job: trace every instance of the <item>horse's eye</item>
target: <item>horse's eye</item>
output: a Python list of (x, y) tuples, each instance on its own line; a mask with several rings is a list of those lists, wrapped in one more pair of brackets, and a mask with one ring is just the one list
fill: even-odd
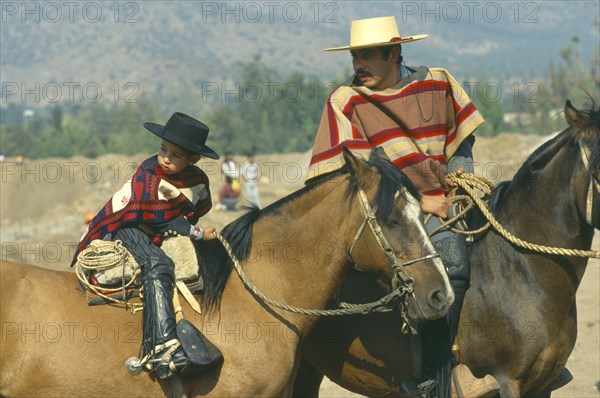
[(388, 219), (387, 222), (388, 225), (392, 227), (398, 227), (402, 225), (403, 224), (401, 219)]

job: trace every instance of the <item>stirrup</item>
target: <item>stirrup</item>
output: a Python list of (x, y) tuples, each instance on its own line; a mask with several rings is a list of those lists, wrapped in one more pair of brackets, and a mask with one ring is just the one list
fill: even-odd
[(178, 339), (171, 339), (164, 343), (158, 345), (147, 355), (148, 359), (146, 361), (145, 365), (148, 369), (150, 371), (155, 373), (159, 379), (164, 379), (172, 376), (178, 370), (173, 361), (174, 355), (176, 351), (181, 345)]
[(150, 372), (155, 372), (160, 379), (164, 379), (171, 376), (178, 370), (173, 361), (173, 358), (176, 351), (181, 345), (178, 339), (172, 339), (156, 346), (145, 356), (141, 359), (133, 357), (128, 359), (125, 365), (130, 374), (135, 375), (139, 374), (143, 368)]
[(436, 387), (437, 383), (435, 379), (430, 379), (423, 382), (422, 382), (417, 385), (419, 392), (421, 398), (427, 398), (435, 396), (434, 391)]

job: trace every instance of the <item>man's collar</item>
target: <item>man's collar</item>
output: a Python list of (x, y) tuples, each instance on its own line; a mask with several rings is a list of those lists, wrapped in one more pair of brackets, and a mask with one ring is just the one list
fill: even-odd
[(400, 79), (402, 79), (408, 76), (412, 73), (405, 65), (400, 65)]

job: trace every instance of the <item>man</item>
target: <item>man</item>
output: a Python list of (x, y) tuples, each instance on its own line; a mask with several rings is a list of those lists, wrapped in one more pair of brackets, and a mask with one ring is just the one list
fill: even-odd
[[(307, 180), (335, 170), (343, 165), (342, 148), (346, 147), (366, 158), (374, 148), (380, 148), (394, 164), (408, 176), (422, 194), (420, 201), (424, 212), (447, 218), (451, 204), (445, 195), (451, 189), (444, 177), (447, 172), (473, 172), (471, 147), (475, 130), (484, 120), (461, 87), (447, 71), (439, 68), (407, 67), (402, 62), (401, 44), (423, 39), (428, 35), (400, 37), (394, 16), (352, 21), (350, 46), (326, 49), (330, 51), (350, 50), (355, 74), (332, 93), (325, 107), (316, 137)], [(423, 351), (423, 386), (433, 384), (427, 381), (442, 378), (444, 366), (448, 369), (454, 365), (450, 347), (457, 331), (460, 311), (469, 282), (469, 260), (464, 237), (443, 229), (430, 237), (447, 269), (456, 299), (447, 316), (439, 320), (426, 323), (421, 331)], [(495, 395), (499, 390), (499, 383), (490, 374), (481, 379), (476, 379), (465, 365), (459, 364), (452, 370), (453, 392), (466, 397), (487, 397)], [(440, 224), (436, 217), (425, 226), (429, 231)]]

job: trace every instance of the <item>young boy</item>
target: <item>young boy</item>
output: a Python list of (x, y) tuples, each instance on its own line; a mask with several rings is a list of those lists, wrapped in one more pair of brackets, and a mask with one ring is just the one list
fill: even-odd
[(93, 239), (105, 239), (120, 240), (133, 256), (142, 269), (144, 311), (142, 322), (143, 333), (142, 352), (160, 379), (165, 379), (187, 365), (187, 358), (177, 339), (173, 305), (174, 263), (159, 247), (162, 238), (171, 235), (185, 235), (195, 240), (214, 239), (215, 229), (195, 226), (201, 216), (205, 215), (212, 207), (208, 176), (194, 164), (203, 156), (218, 160), (218, 154), (204, 144), (210, 129), (198, 120), (181, 113), (174, 113), (165, 126), (153, 123), (145, 123), (144, 127), (154, 134), (162, 138), (158, 154), (147, 159), (140, 165), (132, 179), (125, 184), (93, 219), (76, 249), (72, 264), (76, 262), (77, 256)]

